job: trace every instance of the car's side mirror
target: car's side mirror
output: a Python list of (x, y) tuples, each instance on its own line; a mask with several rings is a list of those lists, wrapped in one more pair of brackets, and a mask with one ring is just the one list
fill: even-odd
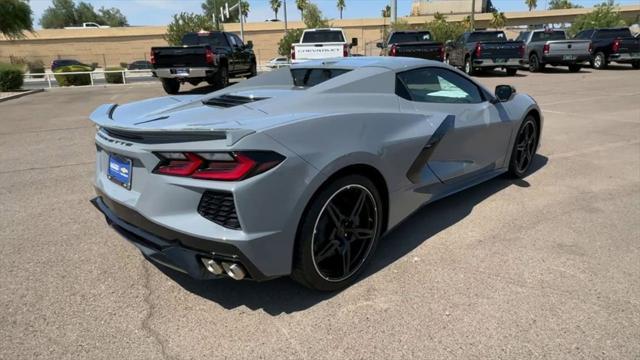
[(351, 42), (351, 46), (358, 46), (358, 38), (352, 38)]
[(516, 93), (516, 89), (513, 86), (509, 85), (498, 85), (495, 89), (495, 95), (497, 100), (501, 102), (505, 102), (509, 101), (514, 97)]
[(378, 42), (377, 44), (376, 42), (376, 47), (382, 49), (384, 48), (384, 46), (382, 42)]
[(249, 49), (253, 49), (253, 43), (250, 39), (248, 42), (247, 40), (246, 48)]

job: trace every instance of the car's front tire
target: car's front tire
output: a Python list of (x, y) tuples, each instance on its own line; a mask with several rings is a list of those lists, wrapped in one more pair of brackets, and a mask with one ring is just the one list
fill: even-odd
[(524, 177), (529, 169), (536, 153), (539, 139), (539, 128), (533, 115), (529, 114), (522, 123), (518, 131), (512, 151), (508, 173), (511, 177), (518, 178)]
[(180, 87), (180, 83), (178, 80), (169, 78), (165, 78), (161, 80), (163, 88), (167, 94), (173, 95), (178, 94)]
[(301, 221), (297, 236), (292, 275), (294, 280), (310, 288), (322, 291), (333, 291), (340, 290), (352, 284), (368, 262), (374, 252), (382, 232), (383, 216), (383, 208), (380, 193), (372, 181), (362, 175), (350, 175), (336, 179), (323, 187), (311, 201)]
[(592, 67), (599, 70), (604, 69), (608, 66), (608, 63), (605, 54), (602, 52), (598, 52), (594, 57), (591, 63)]

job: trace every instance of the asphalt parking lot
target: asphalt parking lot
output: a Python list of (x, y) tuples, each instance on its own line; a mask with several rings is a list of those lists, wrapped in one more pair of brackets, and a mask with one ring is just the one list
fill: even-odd
[(501, 177), (423, 208), (384, 238), (372, 263), (359, 283), (337, 294), (313, 293), (286, 279), (262, 283), (225, 281), (198, 282), (146, 262), (135, 248), (106, 226), (103, 216), (91, 206), (95, 127), (86, 120), (89, 113), (101, 103), (131, 101), (164, 95), (159, 83), (77, 89), (58, 89), (0, 103), (0, 339), (0, 359), (234, 358), (359, 358), (431, 358), (440, 359), (557, 358), (640, 359), (640, 81), (640, 72), (623, 65), (603, 71), (587, 69), (577, 74), (553, 69), (543, 74), (523, 72), (513, 78), (495, 74), (478, 77), (488, 87), (507, 82), (538, 100), (545, 116), (543, 143), (530, 176), (516, 182)]

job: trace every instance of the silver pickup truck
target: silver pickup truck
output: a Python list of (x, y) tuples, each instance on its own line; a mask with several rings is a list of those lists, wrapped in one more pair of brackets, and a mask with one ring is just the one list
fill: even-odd
[(570, 72), (579, 72), (584, 62), (590, 61), (591, 57), (591, 41), (587, 40), (567, 40), (564, 30), (544, 29), (538, 30), (526, 31), (521, 32), (517, 39), (525, 43), (525, 55), (528, 59), (529, 69), (532, 72), (542, 71), (547, 64), (554, 66), (568, 66)]

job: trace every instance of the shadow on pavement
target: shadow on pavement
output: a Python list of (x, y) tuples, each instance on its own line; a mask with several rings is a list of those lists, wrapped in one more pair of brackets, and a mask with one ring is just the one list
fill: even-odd
[[(512, 185), (525, 188), (531, 185), (524, 179), (511, 179), (501, 176), (423, 207), (415, 212), (381, 239), (375, 254), (371, 262), (361, 275), (359, 281), (363, 280), (390, 265), (443, 230), (457, 223), (469, 215), (475, 206), (487, 198)], [(252, 310), (262, 310), (273, 316), (283, 313), (291, 313), (307, 309), (338, 294), (317, 292), (303, 287), (285, 277), (266, 282), (238, 281), (223, 279), (204, 281), (195, 280), (186, 275), (156, 264), (157, 268), (185, 289), (197, 295), (215, 302), (229, 310), (243, 305)], [(547, 164), (549, 158), (537, 154), (528, 175), (533, 174)]]

